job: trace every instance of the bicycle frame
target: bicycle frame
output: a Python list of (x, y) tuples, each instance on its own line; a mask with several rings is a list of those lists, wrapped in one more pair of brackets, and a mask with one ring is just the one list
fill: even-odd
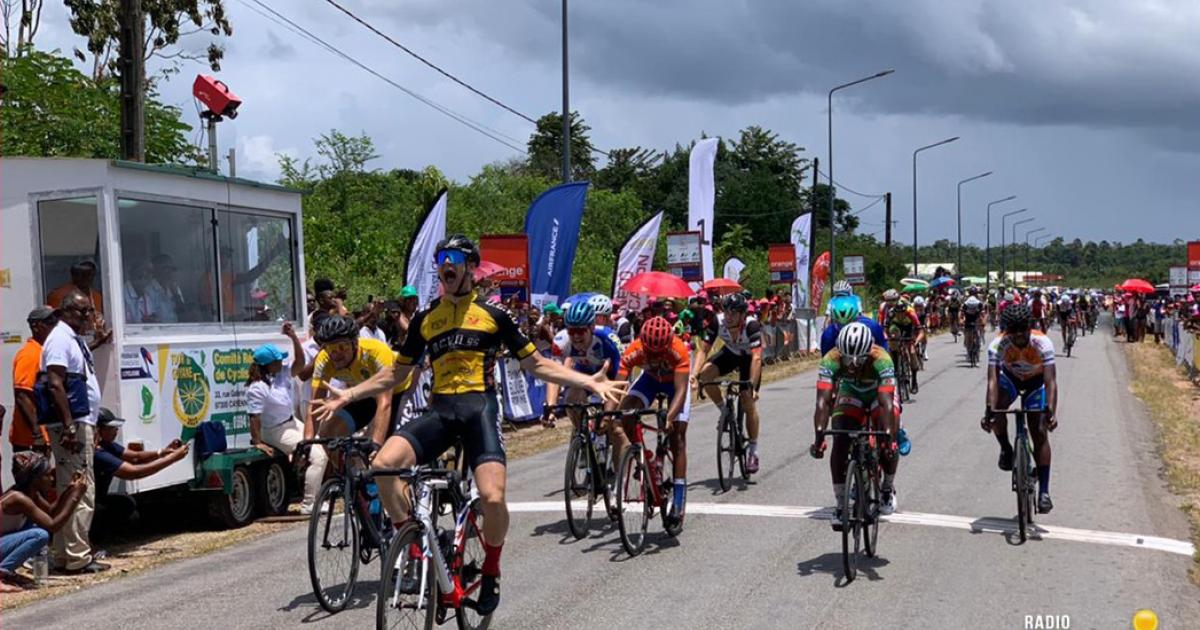
[[(637, 447), (641, 448), (644, 461), (648, 469), (659, 453), (663, 453), (670, 458), (669, 438), (664, 431), (666, 417), (665, 410), (650, 408), (644, 408), (638, 410), (621, 412), (627, 422), (633, 422), (633, 429), (634, 437), (631, 441), (630, 447)], [(652, 506), (658, 508), (663, 507), (667, 501), (659, 483), (648, 484), (651, 490)], [(656, 435), (656, 443), (653, 452), (645, 443), (645, 430), (653, 431)], [(648, 415), (657, 415), (657, 425), (653, 426), (639, 419)]]
[[(293, 459), (299, 457), (298, 453), (306, 452), (307, 448), (313, 445), (319, 445), (328, 450), (337, 452), (340, 457), (330, 458), (330, 462), (337, 462), (334, 466), (334, 475), (341, 478), (342, 486), (346, 495), (345, 501), (348, 506), (352, 504), (353, 515), (358, 517), (359, 531), (366, 534), (372, 543), (382, 554), (384, 545), (383, 532), (371, 517), (368, 505), (365, 511), (356, 503), (368, 480), (361, 471), (357, 473), (351, 469), (348, 462), (353, 457), (358, 457), (366, 462), (363, 452), (368, 445), (372, 444), (372, 439), (365, 437), (346, 436), (331, 438), (316, 438), (299, 442), (294, 452)], [(349, 526), (350, 519), (342, 519), (344, 528)], [(344, 529), (343, 536), (348, 537), (349, 532)], [(327, 520), (326, 529), (330, 525)]]

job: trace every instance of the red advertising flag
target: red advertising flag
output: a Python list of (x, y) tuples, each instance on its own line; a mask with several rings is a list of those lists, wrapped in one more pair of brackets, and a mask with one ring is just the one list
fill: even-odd
[(1187, 246), (1188, 262), (1188, 268), (1192, 271), (1200, 271), (1200, 241), (1190, 241)]
[(821, 254), (816, 260), (813, 266), (811, 289), (811, 308), (816, 309), (820, 307), (823, 293), (829, 277), (829, 270), (831, 262), (831, 256), (829, 250)]
[(501, 288), (501, 294), (506, 299), (515, 292), (523, 300), (528, 300), (527, 290), (529, 281), (528, 237), (524, 234), (514, 234), (510, 235), (486, 235), (480, 237), (479, 243), (482, 260), (495, 263), (505, 270), (493, 276)]

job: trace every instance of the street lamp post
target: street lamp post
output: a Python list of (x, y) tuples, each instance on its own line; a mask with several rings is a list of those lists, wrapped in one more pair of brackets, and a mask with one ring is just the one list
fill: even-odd
[(957, 272), (960, 276), (964, 273), (962, 269), (962, 226), (961, 203), (961, 192), (963, 184), (992, 175), (992, 170), (960, 181), (957, 186), (957, 224), (958, 228), (957, 249)]
[(990, 213), (993, 206), (1005, 202), (1016, 199), (1016, 195), (1013, 195), (987, 204), (986, 238), (985, 257), (985, 290), (990, 292)]
[(571, 182), (570, 152), (571, 138), (570, 119), (569, 96), (568, 35), (568, 0), (562, 0), (562, 98), (563, 102), (562, 117), (562, 181)]
[(1001, 256), (1000, 275), (997, 277), (1004, 277), (1007, 271), (1006, 266), (1007, 260), (1005, 246), (1005, 240), (1006, 220), (1009, 216), (1013, 216), (1027, 211), (1029, 208), (1022, 208), (1022, 209), (1007, 213), (1002, 216), (1001, 247)]
[[(1014, 223), (1012, 227), (1012, 238), (1009, 243), (1015, 246), (1016, 242), (1017, 226), (1031, 222), (1035, 220), (1035, 217), (1030, 217), (1021, 220)], [(1014, 272), (1014, 283), (1015, 281), (1015, 270)], [(1015, 257), (1012, 259), (1015, 260)], [(1013, 264), (1015, 265), (1015, 261)]]
[(1031, 230), (1025, 234), (1025, 240), (1026, 244), (1025, 259), (1026, 275), (1030, 268), (1029, 256), (1030, 250), (1030, 243), (1029, 238), (1034, 234), (1045, 231), (1048, 228), (1042, 227)]
[(917, 191), (917, 157), (920, 152), (950, 143), (959, 140), (958, 135), (941, 141), (918, 148), (913, 153), (913, 241), (913, 277), (917, 276), (918, 256)]
[[(1053, 235), (1044, 235), (1034, 239), (1034, 247), (1039, 248), (1043, 240), (1055, 238)], [(1044, 278), (1042, 281), (1043, 285), (1045, 284)], [(1041, 275), (1044, 277), (1044, 274)]]
[[(832, 100), (834, 92), (871, 80), (883, 77), (893, 73), (895, 69), (888, 69), (857, 80), (834, 87), (828, 93), (828, 158), (829, 198), (829, 217), (831, 241), (830, 246), (830, 280), (831, 286), (836, 277), (837, 270), (836, 259), (835, 224), (835, 214), (834, 205), (836, 197), (834, 179), (833, 147), (832, 132)], [(813, 230), (816, 226), (814, 221)]]

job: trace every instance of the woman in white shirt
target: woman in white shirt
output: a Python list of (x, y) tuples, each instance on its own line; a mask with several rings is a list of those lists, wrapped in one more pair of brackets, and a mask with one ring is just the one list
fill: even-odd
[[(304, 351), (291, 323), (283, 324), (282, 332), (291, 340), (295, 357), (289, 370), (283, 370), (283, 361), (289, 355), (270, 344), (264, 344), (254, 351), (247, 386), (247, 411), (250, 417), (251, 444), (269, 456), (274, 456), (274, 448), (290, 456), (305, 434), (304, 423), (294, 416), (292, 376), (299, 376), (304, 369)], [(324, 448), (314, 445), (309, 452), (309, 465), (305, 473), (304, 494), (300, 509), (302, 514), (309, 514), (324, 474), (327, 460)]]

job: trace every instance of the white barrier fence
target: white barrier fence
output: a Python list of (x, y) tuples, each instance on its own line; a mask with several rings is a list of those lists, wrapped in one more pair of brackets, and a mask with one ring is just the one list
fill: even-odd
[(1173, 352), (1177, 365), (1186, 367), (1190, 378), (1195, 378), (1200, 367), (1200, 358), (1197, 354), (1197, 335), (1186, 330), (1182, 322), (1174, 318), (1165, 318), (1163, 321), (1164, 341)]

